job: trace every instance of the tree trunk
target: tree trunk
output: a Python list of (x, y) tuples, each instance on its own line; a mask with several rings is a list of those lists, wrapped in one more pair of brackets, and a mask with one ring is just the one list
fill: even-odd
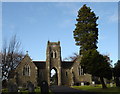
[(107, 88), (107, 87), (104, 81), (103, 77), (100, 77), (100, 79), (102, 86), (103, 89)]
[(116, 87), (120, 87), (120, 82), (119, 77), (116, 77)]

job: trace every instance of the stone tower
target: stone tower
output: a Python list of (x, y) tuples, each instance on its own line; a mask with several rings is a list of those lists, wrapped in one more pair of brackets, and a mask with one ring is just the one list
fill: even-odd
[(57, 85), (61, 85), (61, 52), (60, 41), (56, 42), (52, 42), (48, 41), (47, 45), (46, 56), (46, 81), (48, 81), (49, 86), (50, 84), (50, 74), (51, 76), (50, 72), (52, 69), (56, 70), (57, 80)]

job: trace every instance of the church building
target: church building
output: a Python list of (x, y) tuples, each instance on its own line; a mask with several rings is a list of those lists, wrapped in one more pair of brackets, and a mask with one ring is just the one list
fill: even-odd
[[(60, 41), (56, 42), (52, 42), (48, 41), (47, 43), (46, 56), (46, 61), (32, 61), (32, 60), (28, 54), (26, 54), (24, 58), (22, 60), (17, 67), (15, 71), (16, 75), (14, 78), (17, 79), (16, 82), (19, 86), (23, 86), (27, 85), (27, 82), (31, 82), (35, 85), (33, 86), (41, 85), (39, 84), (43, 81), (47, 81), (48, 83), (48, 85), (65, 85), (69, 86), (81, 84), (81, 82), (87, 83), (91, 83), (92, 82), (92, 78), (90, 74), (85, 74), (83, 69), (80, 63), (80, 56), (73, 61), (62, 61), (61, 52), (61, 50)], [(53, 70), (55, 71), (55, 75), (51, 76), (51, 70)]]

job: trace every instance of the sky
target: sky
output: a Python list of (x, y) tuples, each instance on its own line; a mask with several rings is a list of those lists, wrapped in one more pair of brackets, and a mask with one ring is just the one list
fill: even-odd
[(119, 2), (119, 0), (0, 0), (3, 2)]
[(111, 60), (114, 61), (111, 63), (116, 63), (118, 59), (118, 3), (116, 2), (65, 2), (19, 2), (13, 3), (15, 2), (3, 2), (2, 5), (2, 38), (4, 43), (4, 39), (5, 40), (9, 41), (11, 37), (15, 34), (17, 35), (18, 40), (22, 43), (21, 47), (24, 52), (27, 51), (32, 59), (41, 61), (39, 60), (45, 61), (46, 59), (46, 51), (47, 41), (56, 42), (60, 41), (61, 49), (61, 53), (62, 59), (63, 59), (70, 56), (75, 52), (79, 53), (79, 46), (75, 46), (75, 41), (73, 37), (73, 32), (75, 28), (76, 21), (77, 15), (77, 11), (85, 4), (92, 9), (99, 18), (97, 22), (98, 23), (99, 37), (97, 47), (98, 45), (98, 50), (101, 54), (108, 55), (109, 55)]

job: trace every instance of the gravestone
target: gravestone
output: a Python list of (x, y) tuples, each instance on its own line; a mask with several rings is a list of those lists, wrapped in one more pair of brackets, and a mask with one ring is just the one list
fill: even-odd
[(48, 94), (49, 90), (49, 87), (47, 81), (42, 81), (40, 85), (41, 89), (41, 94)]
[(92, 86), (95, 86), (95, 81), (92, 81)]
[(20, 90), (17, 91), (20, 92)]
[(33, 82), (28, 82), (27, 89), (28, 87), (28, 92), (34, 92), (34, 91), (35, 87), (34, 89), (34, 84), (31, 83)]
[(113, 87), (113, 83), (111, 81), (110, 86), (111, 87)]
[(81, 82), (81, 86), (84, 86), (84, 82)]
[(18, 92), (18, 89), (17, 84), (9, 82), (8, 85), (8, 91), (11, 92)]

